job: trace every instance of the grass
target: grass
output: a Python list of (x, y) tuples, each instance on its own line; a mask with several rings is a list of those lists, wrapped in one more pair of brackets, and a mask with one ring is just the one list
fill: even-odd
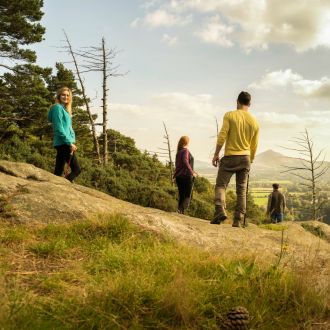
[(269, 223), (271, 224), (260, 224), (259, 227), (265, 229), (275, 231), (280, 231), (287, 230), (289, 226), (280, 224), (275, 224)]
[(245, 306), (250, 312), (250, 329), (310, 329), (314, 322), (322, 323), (329, 319), (329, 298), (326, 293), (328, 288), (316, 288), (313, 281), (302, 272), (285, 272), (274, 266), (261, 266), (250, 258), (225, 260), (220, 255), (179, 244), (162, 234), (150, 232), (130, 224), (128, 220), (118, 215), (112, 215), (69, 224), (47, 225), (14, 225), (7, 222), (1, 223), (0, 258), (0, 329), (188, 329), (219, 329), (219, 320), (234, 306)]
[(314, 235), (318, 237), (328, 241), (329, 242), (330, 242), (329, 238), (320, 226), (315, 226), (310, 224), (304, 223), (301, 224), (301, 225), (304, 229), (308, 231)]
[(3, 196), (5, 195), (0, 195), (0, 220), (1, 218), (5, 219), (12, 218), (14, 215), (14, 213), (11, 205), (10, 205), (8, 201), (8, 197)]
[(263, 206), (266, 207), (268, 202), (268, 197), (264, 197), (254, 196), (254, 194), (252, 194), (254, 203), (259, 206)]
[(268, 201), (268, 197), (270, 193), (270, 189), (268, 188), (251, 188), (250, 191), (251, 193), (255, 204), (259, 206), (267, 206)]

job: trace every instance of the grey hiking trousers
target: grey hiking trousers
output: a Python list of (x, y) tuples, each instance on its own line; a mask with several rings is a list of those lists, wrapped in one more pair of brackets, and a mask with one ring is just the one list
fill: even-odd
[(250, 170), (250, 156), (242, 155), (243, 156), (237, 155), (233, 156), (224, 156), (220, 161), (216, 182), (215, 191), (215, 202), (216, 208), (218, 208), (220, 213), (226, 216), (226, 190), (231, 178), (233, 174), (236, 174), (236, 191), (237, 199), (235, 211), (234, 215), (234, 219), (242, 220), (246, 211), (246, 202), (247, 182), (248, 174)]

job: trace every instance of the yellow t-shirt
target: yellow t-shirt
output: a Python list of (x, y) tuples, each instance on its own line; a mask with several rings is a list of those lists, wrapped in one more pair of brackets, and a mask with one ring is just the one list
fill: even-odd
[(258, 123), (254, 117), (247, 111), (243, 110), (236, 110), (228, 112), (224, 115), (222, 128), (218, 136), (217, 143), (218, 145), (223, 146), (225, 143), (225, 156), (234, 155), (250, 155), (250, 159), (252, 163), (256, 153), (258, 142), (259, 131), (259, 127)]

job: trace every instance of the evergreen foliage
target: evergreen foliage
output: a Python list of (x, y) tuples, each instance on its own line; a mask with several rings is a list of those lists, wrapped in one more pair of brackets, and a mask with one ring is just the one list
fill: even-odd
[(45, 30), (39, 22), (44, 14), (41, 10), (44, 1), (40, 0), (0, 0), (0, 57), (4, 58), (8, 58), (16, 60), (24, 60), (29, 62), (33, 62), (37, 59), (34, 51), (25, 48), (24, 46), (41, 41)]
[[(84, 106), (82, 91), (78, 88), (73, 72), (60, 63), (56, 63), (55, 72), (50, 68), (43, 68), (30, 63), (35, 60), (35, 53), (25, 47), (19, 47), (41, 41), (45, 29), (38, 23), (43, 15), (41, 9), (43, 4), (42, 0), (16, 1), (0, 0), (0, 57), (25, 61), (29, 63), (17, 65), (10, 71), (0, 76), (0, 158), (15, 161), (27, 162), (44, 169), (53, 172), (55, 159), (55, 151), (52, 145), (52, 127), (47, 121), (47, 113), (54, 102), (57, 90), (65, 85), (73, 91), (73, 127), (76, 134), (78, 150), (77, 155), (82, 168), (82, 174), (77, 178), (77, 183), (98, 189), (115, 197), (148, 207), (152, 207), (175, 212), (177, 208), (177, 188), (172, 186), (170, 179), (170, 168), (161, 163), (156, 156), (139, 150), (135, 145), (135, 140), (111, 129), (107, 130), (109, 161), (107, 165), (99, 166), (94, 158), (93, 143), (89, 118)], [(212, 219), (214, 209), (213, 202), (214, 194), (212, 185), (204, 178), (196, 178), (193, 199), (189, 209), (189, 215), (207, 219)], [(233, 193), (228, 194), (228, 203), (233, 206)], [(102, 133), (98, 138), (102, 146)]]
[[(4, 74), (0, 81), (0, 87), (5, 93), (0, 104), (0, 117), (7, 119), (0, 121), (0, 158), (31, 163), (39, 167), (52, 172), (54, 167), (55, 151), (52, 147), (52, 129), (46, 118), (48, 110), (54, 102), (54, 97), (58, 88), (62, 86), (69, 86), (73, 92), (73, 125), (77, 136), (78, 156), (82, 169), (82, 174), (77, 178), (77, 183), (98, 189), (115, 197), (144, 206), (157, 208), (168, 211), (177, 211), (177, 188), (172, 186), (170, 180), (170, 169), (159, 161), (156, 155), (152, 155), (147, 152), (141, 152), (135, 145), (135, 140), (112, 129), (107, 130), (109, 144), (108, 146), (110, 159), (109, 164), (105, 166), (98, 165), (93, 158), (93, 145), (87, 113), (82, 107), (81, 92), (77, 86), (72, 71), (66, 69), (62, 63), (57, 63), (55, 74), (48, 68), (44, 69), (34, 65), (21, 65), (20, 70)], [(213, 202), (214, 196), (214, 190), (209, 181), (202, 177), (195, 180), (193, 199), (188, 212), (189, 215), (206, 219), (212, 219), (214, 208)], [(260, 210), (250, 198), (250, 218), (261, 218)], [(228, 210), (233, 212), (235, 196), (234, 192), (228, 192)]]

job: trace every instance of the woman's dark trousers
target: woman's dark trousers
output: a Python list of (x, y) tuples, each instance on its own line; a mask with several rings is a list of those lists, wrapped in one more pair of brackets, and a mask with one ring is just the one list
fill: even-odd
[(183, 214), (185, 209), (189, 206), (190, 199), (193, 182), (193, 177), (191, 176), (179, 176), (176, 178), (176, 182), (178, 187), (179, 194), (178, 211)]
[(62, 176), (64, 171), (65, 163), (70, 163), (71, 172), (70, 173), (66, 178), (70, 181), (72, 182), (81, 172), (81, 171), (77, 158), (74, 153), (72, 155), (71, 153), (71, 149), (69, 145), (61, 145), (55, 147), (57, 151), (55, 169), (54, 174), (58, 176)]

